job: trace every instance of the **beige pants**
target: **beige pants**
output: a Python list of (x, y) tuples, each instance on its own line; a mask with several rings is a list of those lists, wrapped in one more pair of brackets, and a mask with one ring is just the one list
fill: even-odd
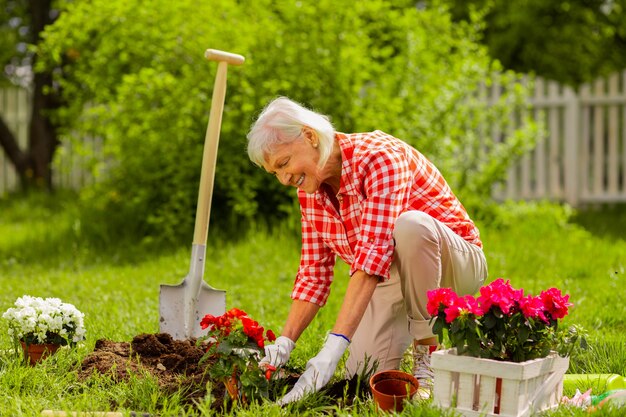
[(433, 336), (426, 307), (427, 303), (427, 290), (443, 287), (450, 287), (461, 295), (475, 293), (487, 277), (487, 266), (483, 251), (457, 235), (449, 228), (425, 213), (417, 211), (410, 211), (402, 214), (395, 223), (394, 236), (395, 243), (394, 260), (391, 267), (391, 279), (378, 285), (349, 347), (350, 355), (345, 365), (349, 376), (361, 371), (367, 356), (370, 366), (374, 360), (378, 362), (377, 370), (397, 369), (405, 351), (413, 339), (422, 340)]

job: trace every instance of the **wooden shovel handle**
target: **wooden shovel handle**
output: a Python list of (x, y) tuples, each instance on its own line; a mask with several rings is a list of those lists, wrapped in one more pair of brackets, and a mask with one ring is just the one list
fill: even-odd
[(207, 49), (205, 52), (205, 58), (209, 60), (216, 61), (222, 61), (232, 65), (242, 65), (246, 59), (241, 55), (235, 54), (227, 52), (214, 49)]
[(224, 103), (226, 90), (227, 68), (229, 62), (239, 66), (244, 60), (243, 56), (210, 49), (204, 54), (207, 59), (219, 61), (215, 80), (208, 124), (206, 132), (198, 197), (193, 243), (197, 245), (206, 245), (210, 215), (212, 195), (214, 186), (215, 169)]

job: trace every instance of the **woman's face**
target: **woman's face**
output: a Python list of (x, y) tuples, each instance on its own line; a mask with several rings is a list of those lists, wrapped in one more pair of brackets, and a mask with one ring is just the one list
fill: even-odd
[(276, 176), (281, 183), (286, 186), (293, 186), (311, 194), (317, 191), (325, 179), (323, 172), (317, 165), (319, 160), (318, 141), (316, 134), (310, 129), (304, 128), (301, 137), (289, 143), (279, 145), (274, 148), (272, 153), (268, 154), (265, 162), (263, 166), (268, 172)]

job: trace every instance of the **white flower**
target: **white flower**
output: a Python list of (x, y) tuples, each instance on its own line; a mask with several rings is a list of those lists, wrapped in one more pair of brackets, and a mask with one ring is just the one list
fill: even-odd
[(64, 303), (58, 298), (42, 298), (25, 295), (17, 299), (13, 307), (8, 309), (1, 317), (9, 321), (9, 335), (17, 339), (30, 343), (47, 343), (54, 342), (63, 344), (79, 342), (85, 338), (85, 330), (83, 321), (84, 315), (73, 304)]

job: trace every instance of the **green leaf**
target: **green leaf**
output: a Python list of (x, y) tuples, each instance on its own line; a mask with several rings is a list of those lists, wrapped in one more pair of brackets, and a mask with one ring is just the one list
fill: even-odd
[(490, 313), (489, 313), (484, 316), (484, 318), (483, 323), (486, 329), (492, 329), (496, 326), (497, 322), (496, 316), (495, 318), (494, 315)]

